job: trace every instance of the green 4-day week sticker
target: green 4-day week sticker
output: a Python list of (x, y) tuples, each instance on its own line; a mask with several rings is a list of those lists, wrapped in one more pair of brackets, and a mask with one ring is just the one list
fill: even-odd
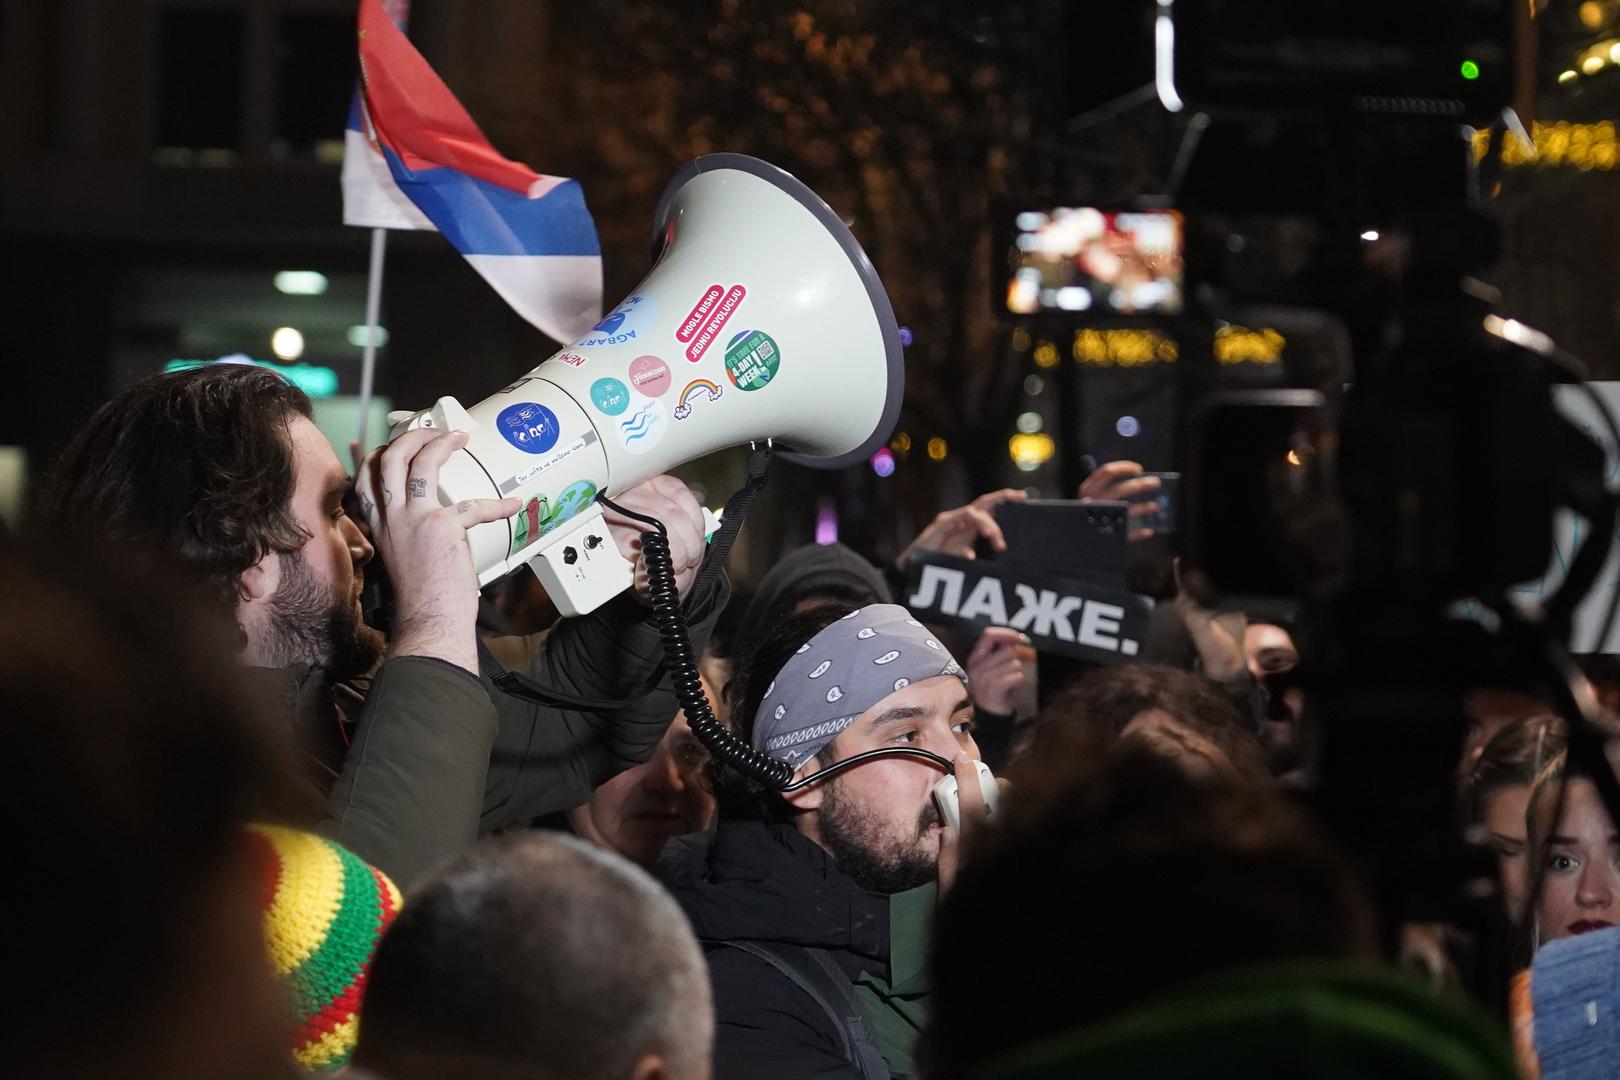
[(766, 386), (778, 373), (780, 362), (780, 356), (776, 341), (762, 331), (750, 330), (741, 333), (732, 338), (726, 349), (725, 364), (731, 383), (743, 391), (754, 391)]

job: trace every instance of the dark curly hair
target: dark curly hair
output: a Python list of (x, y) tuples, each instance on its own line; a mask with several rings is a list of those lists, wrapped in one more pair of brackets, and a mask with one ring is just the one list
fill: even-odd
[[(751, 641), (738, 651), (746, 657), (723, 691), (732, 730), (742, 742), (751, 744), (756, 714), (768, 687), (801, 645), (815, 637), (819, 632), (858, 608), (853, 603), (833, 602), (790, 615), (778, 622), (755, 648)], [(716, 798), (720, 815), (727, 818), (760, 819), (775, 824), (790, 819), (780, 794), (760, 782), (712, 758), (707, 767), (707, 782)]]
[(312, 416), (308, 396), (271, 370), (247, 365), (221, 364), (145, 379), (108, 401), (89, 419), (58, 460), (42, 511), (46, 527), (81, 535), (88, 525), (102, 540), (128, 549), (131, 553), (160, 552), (206, 582), (227, 607), (234, 606), (235, 579), (271, 551), (294, 552), (309, 538), (289, 509), (296, 476), (289, 427), (293, 416)]

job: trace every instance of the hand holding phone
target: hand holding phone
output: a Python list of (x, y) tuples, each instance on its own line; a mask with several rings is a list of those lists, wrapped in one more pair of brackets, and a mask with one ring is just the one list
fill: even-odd
[[(1133, 503), (1152, 507), (1132, 518), (1133, 532), (1132, 539), (1138, 539), (1137, 533), (1143, 531), (1150, 535), (1169, 535), (1177, 530), (1177, 510), (1180, 474), (1175, 472), (1143, 472), (1140, 477), (1145, 480), (1153, 477), (1159, 481), (1157, 489), (1150, 493), (1139, 495), (1129, 500)], [(1133, 505), (1133, 514), (1137, 508)]]
[(904, 550), (895, 562), (903, 569), (915, 553), (922, 552), (937, 552), (965, 559), (976, 558), (975, 545), (982, 543), (992, 551), (1005, 551), (1007, 545), (995, 515), (997, 507), (1006, 502), (1022, 503), (1028, 498), (1027, 494), (1019, 489), (1006, 488), (982, 494), (967, 505), (940, 512)]
[(1077, 494), (1081, 502), (1129, 502), (1130, 540), (1134, 542), (1175, 531), (1180, 474), (1172, 472), (1146, 472), (1138, 462), (1119, 460), (1102, 464), (1082, 482)]

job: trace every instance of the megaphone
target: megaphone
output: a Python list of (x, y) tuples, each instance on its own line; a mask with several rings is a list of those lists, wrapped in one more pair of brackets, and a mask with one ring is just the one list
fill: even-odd
[(466, 431), (471, 439), (441, 470), (438, 498), (446, 506), (474, 498), (518, 498), (524, 506), (515, 517), (470, 529), (469, 542), (481, 586), (529, 565), (564, 615), (587, 613), (632, 585), (634, 570), (613, 545), (595, 497), (613, 495), (685, 462), (737, 445), (769, 442), (795, 463), (832, 470), (864, 460), (887, 440), (899, 414), (904, 388), (903, 356), (894, 312), (872, 264), (846, 226), (812, 190), (781, 169), (745, 155), (719, 154), (700, 157), (680, 170), (662, 195), (654, 222), (660, 257), (639, 287), (586, 334), (470, 410), (448, 396), (421, 412), (391, 414), (391, 439), (417, 426)]

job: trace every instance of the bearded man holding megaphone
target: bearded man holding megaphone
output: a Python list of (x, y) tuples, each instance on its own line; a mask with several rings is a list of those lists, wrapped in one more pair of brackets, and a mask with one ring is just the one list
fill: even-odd
[[(660, 683), (661, 641), (645, 607), (631, 595), (555, 627), (527, 670), (538, 682), (584, 699), (621, 699), (613, 712), (536, 704), (488, 691), (479, 677), (475, 632), (478, 592), (466, 544), (467, 528), (510, 512), (498, 499), (445, 507), (422, 494), (461, 436), (424, 430), (396, 441), (365, 463), (378, 504), (369, 521), (345, 513), (347, 478), (331, 446), (310, 419), (309, 400), (277, 374), (259, 366), (220, 364), (144, 380), (103, 405), (61, 457), (45, 512), (64, 537), (90, 533), (133, 574), (148, 554), (175, 561), (217, 599), (238, 628), (242, 691), (260, 701), (297, 763), (298, 792), (258, 811), (320, 827), (405, 886), (485, 831), (587, 800), (596, 784), (651, 755), (676, 707), (672, 689)], [(702, 553), (702, 510), (678, 480), (658, 476), (624, 496), (626, 504), (668, 519), (678, 560), (695, 565)], [(389, 562), (397, 588), (393, 625), (387, 641), (361, 621), (360, 575), (380, 563), (373, 550)], [(706, 632), (726, 599), (723, 580), (691, 595), (700, 634)], [(179, 784), (206, 762), (166, 762)], [(637, 533), (619, 528), (624, 554), (636, 555)], [(280, 795), (268, 777), (266, 795)]]
[[(752, 158), (723, 154), (693, 161), (669, 184), (657, 214), (658, 262), (642, 284), (590, 332), (470, 409), (447, 397), (422, 412), (397, 415), (390, 442), (361, 464), (349, 500), (367, 529), (344, 517), (343, 469), (310, 420), (307, 399), (263, 369), (215, 367), (149, 379), (104, 405), (62, 457), (46, 510), (57, 523), (95, 521), (98, 533), (129, 551), (158, 550), (179, 557), (229, 602), (243, 634), (244, 658), (270, 690), (323, 796), (328, 830), (403, 884), (484, 831), (583, 803), (598, 782), (650, 755), (678, 705), (701, 699), (687, 623), (704, 639), (728, 592), (719, 566), (773, 445), (800, 463), (833, 468), (861, 461), (886, 440), (900, 408), (904, 369), (895, 318), (875, 271), (845, 226), (817, 196), (784, 172)], [(531, 566), (565, 616), (525, 673), (506, 672), (478, 650), (473, 623), (479, 586)], [(738, 444), (756, 445), (749, 490), (735, 501), (701, 575), (706, 525), (695, 498), (666, 472), (683, 462)], [(374, 547), (394, 584), (392, 638), (362, 704), (344, 681), (370, 666), (381, 643), (358, 622), (357, 575)], [(723, 747), (724, 736), (705, 704), (700, 737)], [(772, 766), (746, 747), (730, 746), (734, 764)]]

